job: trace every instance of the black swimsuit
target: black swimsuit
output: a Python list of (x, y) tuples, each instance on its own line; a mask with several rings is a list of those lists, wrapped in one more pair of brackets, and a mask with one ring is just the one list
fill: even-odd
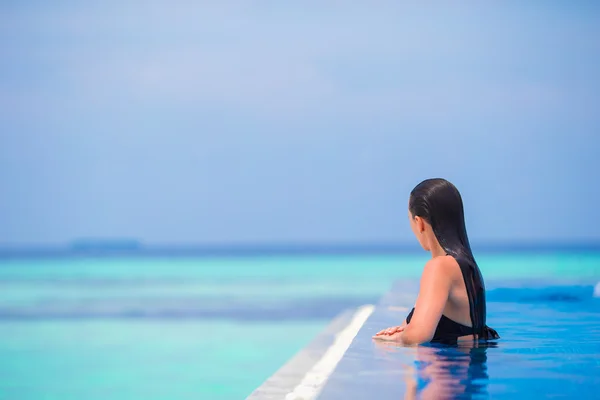
[[(459, 337), (463, 336), (472, 335), (477, 339), (487, 340), (500, 338), (497, 332), (485, 324), (486, 320), (485, 288), (481, 274), (477, 265), (469, 260), (455, 257), (460, 267), (465, 284), (470, 308), (470, 315), (472, 323), (472, 327), (465, 326), (442, 315), (438, 324), (431, 342), (435, 342), (449, 344), (456, 344)], [(415, 309), (413, 308), (406, 318), (406, 323), (409, 324), (412, 318)]]

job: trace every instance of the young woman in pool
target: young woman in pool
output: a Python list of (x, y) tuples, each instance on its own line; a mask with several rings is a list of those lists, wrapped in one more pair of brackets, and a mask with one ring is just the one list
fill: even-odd
[(459, 192), (454, 185), (443, 179), (428, 179), (417, 185), (410, 194), (408, 214), (412, 230), (423, 249), (432, 253), (432, 258), (425, 265), (421, 278), (419, 292), (415, 306), (405, 319), (404, 324), (379, 331), (373, 338), (380, 340), (397, 341), (410, 345), (432, 342), (454, 344), (463, 340), (486, 340), (499, 338), (497, 333), (486, 325), (486, 306), (484, 282), (471, 250), (466, 231), (462, 199)]

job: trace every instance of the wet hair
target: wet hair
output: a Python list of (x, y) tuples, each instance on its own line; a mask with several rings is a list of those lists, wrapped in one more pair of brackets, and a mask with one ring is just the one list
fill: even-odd
[(465, 224), (463, 202), (460, 194), (457, 188), (447, 180), (439, 178), (422, 180), (411, 192), (409, 202), (409, 210), (413, 217), (419, 216), (430, 224), (439, 243), (446, 253), (457, 258), (464, 258), (475, 264), (475, 262), (468, 238)]
[(439, 243), (446, 253), (454, 257), (460, 266), (469, 298), (471, 319), (475, 332), (478, 332), (479, 337), (485, 339), (498, 338), (497, 333), (485, 325), (486, 315), (485, 288), (482, 276), (473, 255), (467, 235), (462, 198), (457, 188), (451, 183), (444, 179), (436, 178), (422, 181), (411, 192), (409, 202), (409, 210), (413, 218), (419, 216), (429, 223)]

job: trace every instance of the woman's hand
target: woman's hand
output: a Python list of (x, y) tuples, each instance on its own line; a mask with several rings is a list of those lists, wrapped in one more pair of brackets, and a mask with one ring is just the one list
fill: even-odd
[(396, 327), (391, 327), (383, 330), (379, 332), (375, 335), (373, 337), (374, 339), (385, 340), (397, 340), (399, 337), (401, 332), (405, 330), (405, 326), (394, 326)]

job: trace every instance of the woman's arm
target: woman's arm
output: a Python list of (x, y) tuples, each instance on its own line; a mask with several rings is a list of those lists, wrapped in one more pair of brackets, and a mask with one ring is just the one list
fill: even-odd
[(403, 330), (398, 339), (407, 345), (418, 344), (428, 342), (432, 339), (447, 302), (450, 293), (451, 285), (451, 278), (450, 273), (453, 259), (448, 257), (437, 257), (427, 262), (424, 269), (421, 279), (419, 293), (411, 321)]

